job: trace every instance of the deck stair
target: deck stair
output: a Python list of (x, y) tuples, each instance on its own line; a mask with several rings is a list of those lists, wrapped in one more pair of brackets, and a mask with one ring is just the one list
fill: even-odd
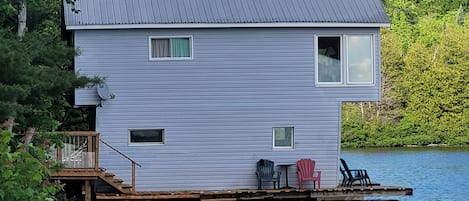
[(109, 187), (106, 189), (115, 189), (111, 191), (121, 194), (132, 194), (135, 192), (133, 186), (129, 184), (124, 183), (123, 179), (118, 178), (112, 173), (106, 171), (102, 169), (96, 170), (86, 170), (68, 169), (64, 169), (50, 176), (52, 179), (65, 180), (90, 180), (94, 181), (99, 180), (103, 181), (99, 183), (104, 184)]
[(100, 179), (118, 191), (123, 194), (133, 194), (133, 186), (128, 184), (122, 183), (124, 182), (122, 179), (118, 178), (116, 178), (114, 174), (101, 169), (100, 170), (98, 176)]
[[(51, 175), (51, 179), (64, 180), (81, 180), (85, 182), (84, 187), (87, 201), (91, 200), (92, 183), (95, 182), (95, 191), (100, 190), (98, 191), (120, 194), (125, 194), (130, 195), (135, 194), (135, 187), (136, 179), (135, 177), (136, 167), (141, 167), (140, 164), (99, 137), (99, 133), (92, 131), (71, 131), (66, 133), (67, 137), (66, 137), (62, 146), (57, 148), (52, 156), (64, 165), (64, 168)], [(129, 161), (131, 166), (131, 179), (130, 184), (126, 184), (123, 179), (115, 177), (116, 175), (99, 166), (99, 155), (100, 145), (103, 145)]]

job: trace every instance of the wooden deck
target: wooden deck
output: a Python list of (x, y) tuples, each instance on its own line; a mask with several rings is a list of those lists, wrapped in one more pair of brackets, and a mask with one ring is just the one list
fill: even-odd
[(137, 192), (134, 194), (96, 194), (96, 200), (170, 200), (195, 200), (218, 201), (251, 200), (329, 200), (362, 200), (364, 196), (396, 196), (413, 195), (413, 189), (409, 188), (390, 186), (377, 186), (375, 187), (368, 187), (362, 188), (358, 187), (350, 188), (330, 188), (307, 190), (301, 189), (261, 190), (255, 190), (251, 189), (239, 190), (209, 191), (190, 191), (168, 192)]
[[(393, 196), (412, 195), (413, 189), (409, 188), (390, 186), (379, 186), (379, 184), (368, 187), (355, 186), (348, 188), (328, 188), (308, 190), (300, 189), (264, 190), (251, 189), (231, 190), (209, 191), (185, 191), (163, 192), (143, 192), (135, 190), (135, 175), (136, 167), (141, 165), (126, 155), (100, 139), (98, 133), (86, 131), (84, 132), (68, 132), (69, 137), (62, 148), (57, 149), (55, 157), (64, 163), (65, 168), (51, 175), (51, 179), (66, 181), (69, 180), (80, 180), (84, 183), (81, 188), (85, 191), (85, 201), (98, 200), (104, 201), (109, 200), (156, 200), (161, 201), (186, 200), (222, 201), (245, 200), (319, 200), (323, 201), (340, 200), (362, 200), (366, 196)], [(132, 179), (131, 184), (125, 184), (123, 180), (115, 177), (115, 175), (99, 167), (99, 144), (101, 143), (111, 148), (119, 155), (130, 161), (130, 168), (132, 175)], [(93, 192), (93, 187), (98, 182), (104, 183), (109, 189)], [(100, 192), (109, 192), (107, 193), (98, 193)]]

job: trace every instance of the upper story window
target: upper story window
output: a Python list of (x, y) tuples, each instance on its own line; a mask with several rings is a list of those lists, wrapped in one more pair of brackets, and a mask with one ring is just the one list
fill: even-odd
[(188, 36), (181, 36), (167, 37), (153, 36), (149, 38), (150, 42), (150, 48), (149, 52), (150, 60), (169, 60), (188, 59), (192, 59), (192, 37)]
[(294, 139), (294, 127), (274, 127), (273, 130), (273, 148), (282, 148), (293, 149)]
[(374, 59), (373, 55), (374, 53), (373, 36), (371, 35), (340, 35), (336, 36), (316, 36), (316, 50), (317, 54), (315, 66), (315, 76), (316, 84), (329, 86), (340, 85), (370, 85), (374, 84)]
[(129, 140), (130, 144), (164, 144), (164, 129), (131, 129), (129, 132), (130, 135)]

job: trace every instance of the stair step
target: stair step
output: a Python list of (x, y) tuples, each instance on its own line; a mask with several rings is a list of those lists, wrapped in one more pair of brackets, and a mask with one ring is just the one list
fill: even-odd
[(116, 183), (121, 183), (124, 181), (121, 179), (113, 179), (113, 182)]
[(121, 186), (123, 189), (132, 188), (132, 186), (128, 184), (122, 184), (122, 186)]
[(116, 176), (112, 173), (110, 173), (106, 172), (105, 175), (105, 177), (113, 177)]

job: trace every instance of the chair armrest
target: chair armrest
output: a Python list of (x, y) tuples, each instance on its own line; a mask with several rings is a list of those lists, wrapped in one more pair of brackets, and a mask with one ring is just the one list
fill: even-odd
[(275, 171), (274, 172), (273, 178), (274, 177), (280, 177), (281, 176), (281, 172)]
[[(321, 175), (321, 171), (315, 171), (313, 172), (317, 173), (317, 177), (320, 177)], [(314, 174), (313, 173), (313, 175), (314, 175)]]

